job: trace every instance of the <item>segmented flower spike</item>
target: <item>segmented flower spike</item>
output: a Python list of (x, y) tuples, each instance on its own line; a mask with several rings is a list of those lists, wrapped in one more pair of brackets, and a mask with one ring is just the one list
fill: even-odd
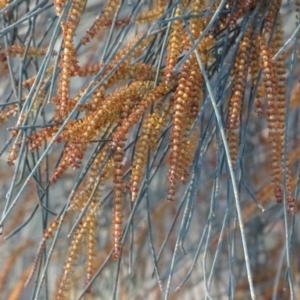
[(81, 251), (81, 245), (83, 241), (84, 236), (87, 230), (87, 223), (85, 219), (83, 219), (81, 223), (82, 224), (79, 224), (76, 230), (73, 235), (70, 247), (69, 248), (66, 260), (63, 268), (64, 270), (63, 274), (58, 282), (58, 285), (55, 299), (58, 300), (63, 300), (68, 299), (67, 295), (71, 287), (70, 285), (71, 283), (71, 277), (73, 273), (75, 264), (76, 266), (76, 261)]
[(155, 109), (153, 113), (149, 114), (143, 123), (141, 136), (139, 138), (136, 145), (134, 158), (132, 163), (131, 172), (130, 182), (131, 200), (135, 201), (139, 191), (139, 187), (143, 178), (147, 161), (148, 149), (154, 149), (158, 142), (161, 133), (166, 124), (166, 121), (170, 113), (170, 105), (168, 105), (163, 109), (162, 105), (158, 104)]
[(233, 72), (233, 80), (232, 93), (231, 97), (229, 101), (229, 106), (227, 130), (227, 136), (232, 162), (234, 166), (235, 164), (238, 153), (240, 138), (240, 119), (242, 104), (245, 92), (246, 83), (249, 66), (250, 63), (248, 58), (248, 54), (251, 48), (251, 40), (252, 28), (250, 27), (246, 32), (240, 43), (237, 53), (234, 65)]
[[(281, 157), (283, 163), (284, 161), (284, 141), (285, 131), (286, 109), (286, 65), (285, 67), (286, 56), (284, 52), (275, 60), (275, 67), (278, 79), (278, 89), (277, 93), (278, 109), (279, 113), (278, 118), (278, 134), (280, 137), (279, 139), (278, 152)], [(290, 213), (293, 214), (295, 213), (295, 200), (293, 195), (292, 186), (292, 181), (290, 168), (289, 161), (289, 157), (287, 154), (286, 161), (286, 178), (287, 200), (287, 208)], [(272, 40), (271, 46), (275, 54), (283, 45), (284, 41), (282, 27), (282, 20), (280, 12), (279, 12), (276, 19), (276, 25), (274, 33)]]
[(87, 31), (84, 37), (82, 37), (81, 42), (84, 46), (85, 45), (92, 39), (97, 35), (103, 26), (103, 24), (111, 19), (119, 6), (120, 4), (121, 6), (121, 0), (108, 0), (104, 9), (102, 13), (96, 17), (96, 18), (93, 24)]
[(123, 163), (124, 155), (124, 147), (125, 145), (124, 140), (118, 143), (115, 151), (113, 160), (114, 162), (113, 197), (112, 223), (112, 227), (113, 247), (114, 252), (113, 255), (114, 259), (118, 259), (121, 257), (122, 253), (123, 246), (120, 240), (122, 236), (123, 228), (122, 229), (123, 221), (123, 206), (125, 186), (123, 181), (124, 169)]
[(177, 84), (173, 81), (167, 83), (162, 83), (156, 87), (151, 91), (145, 94), (139, 103), (134, 109), (132, 113), (124, 120), (113, 135), (111, 145), (112, 148), (116, 148), (118, 142), (124, 139), (128, 132), (131, 127), (141, 118), (143, 114), (150, 106), (152, 104), (168, 94), (175, 86)]
[(168, 200), (172, 201), (176, 192), (176, 187), (178, 182), (182, 176), (183, 171), (180, 166), (181, 146), (184, 140), (185, 126), (185, 121), (190, 108), (190, 101), (194, 100), (195, 93), (197, 95), (200, 87), (201, 77), (195, 54), (192, 54), (185, 62), (179, 75), (178, 85), (174, 95), (172, 122), (170, 142), (170, 149), (169, 168), (168, 177), (170, 186), (167, 198)]
[[(179, 18), (174, 21), (173, 21), (171, 26), (170, 35), (167, 48), (168, 53), (167, 51), (166, 65), (164, 70), (164, 74), (165, 80), (169, 80), (172, 76), (174, 67), (175, 67), (178, 61), (178, 59), (183, 50), (182, 36), (183, 34), (183, 21)], [(181, 15), (181, 11), (179, 7), (176, 7), (174, 17), (178, 17)]]
[(265, 91), (262, 76), (258, 77), (261, 70), (260, 59), (260, 50), (258, 38), (258, 33), (254, 33), (253, 37), (252, 50), (251, 52), (250, 67), (251, 80), (253, 88), (257, 85), (257, 89), (256, 94), (254, 105), (255, 105), (255, 111), (259, 117), (262, 117), (264, 112), (264, 108), (263, 99), (265, 95)]
[[(18, 45), (12, 45), (7, 48), (7, 55), (12, 57), (25, 55), (24, 54), (26, 50), (27, 50), (27, 57), (30, 57), (43, 56), (47, 53), (48, 49), (49, 48), (42, 48), (28, 47), (30, 48), (26, 49), (26, 46)], [(52, 54), (53, 56), (57, 54), (56, 51), (53, 51)]]
[(282, 137), (278, 133), (278, 121), (279, 113), (277, 97), (277, 93), (278, 85), (277, 76), (275, 73), (275, 68), (274, 63), (272, 60), (272, 52), (268, 49), (266, 41), (264, 37), (259, 38), (261, 54), (262, 62), (262, 68), (264, 75), (264, 81), (268, 106), (267, 110), (267, 114), (269, 134), (269, 141), (271, 149), (271, 166), (273, 177), (274, 187), (274, 191), (277, 202), (282, 202), (282, 176), (281, 167), (282, 161), (281, 150), (278, 154), (278, 149), (282, 149), (281, 142), (282, 144)]

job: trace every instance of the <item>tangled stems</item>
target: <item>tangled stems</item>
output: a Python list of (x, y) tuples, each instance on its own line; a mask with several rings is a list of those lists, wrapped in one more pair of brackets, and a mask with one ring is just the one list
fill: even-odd
[[(211, 297), (215, 266), (211, 265), (209, 285), (206, 281), (207, 256), (213, 227), (225, 223), (228, 230), (228, 265), (230, 298), (235, 296), (234, 277), (240, 266), (233, 258), (238, 240), (235, 234), (235, 212), (240, 226), (248, 276), (243, 298), (250, 289), (252, 300), (260, 289), (250, 267), (256, 268), (248, 246), (252, 242), (245, 228), (258, 207), (282, 208), (287, 242), (277, 244), (286, 247), (287, 258), (285, 266), (290, 287), (288, 293), (292, 295), (293, 272), (291, 262), (294, 229), (292, 221), (297, 212), (297, 150), (290, 145), (297, 145), (297, 131), (291, 128), (297, 123), (297, 100), (290, 109), (287, 84), (298, 70), (288, 70), (286, 60), (296, 57), (296, 50), (285, 50), (282, 17), (283, 5), (280, 0), (268, 1), (153, 1), (149, 7), (144, 2), (127, 7), (125, 1), (106, 1), (94, 20), (89, 21), (89, 1), (54, 1), (53, 18), (47, 21), (47, 32), (37, 31), (39, 18), (26, 14), (37, 28), (25, 25), (26, 35), (19, 34), (19, 20), (23, 20), (22, 9), (14, 10), (12, 3), (2, 2), (5, 12), (0, 53), (0, 63), (3, 73), (3, 100), (0, 105), (0, 124), (10, 135), (1, 153), (11, 168), (5, 168), (12, 178), (3, 210), (1, 225), (16, 229), (5, 234), (10, 237), (26, 231), (41, 217), (41, 225), (33, 233), (37, 237), (44, 231), (35, 259), (32, 254), (33, 266), (25, 281), (27, 288), (31, 287), (31, 280), (37, 272), (38, 284), (34, 289), (35, 299), (39, 298), (43, 283), (50, 287), (48, 293), (58, 299), (70, 299), (84, 290), (100, 298), (99, 288), (92, 284), (103, 268), (110, 272), (117, 260), (116, 281), (112, 284), (114, 296), (118, 285), (124, 299), (139, 298), (120, 278), (126, 277), (124, 263), (143, 280), (144, 290), (157, 290), (146, 276), (149, 272), (146, 265), (136, 263), (150, 257), (165, 299), (169, 297), (174, 271), (186, 284), (192, 272), (185, 273), (180, 261), (186, 261), (192, 271), (202, 250), (205, 252), (203, 265), (205, 297)], [(53, 262), (47, 244), (53, 239), (53, 257), (61, 264), (60, 244), (64, 249), (64, 266), (60, 275), (46, 276)], [(35, 185), (35, 197), (40, 209), (33, 210), (31, 201), (25, 201), (28, 187)], [(222, 230), (213, 262), (219, 259), (223, 237)], [(178, 258), (178, 246), (192, 257)], [(41, 6), (38, 14), (42, 18), (50, 8)], [(150, 256), (146, 251), (147, 237), (150, 241)], [(47, 264), (43, 272), (38, 272), (46, 258)], [(188, 293), (189, 287), (185, 290), (179, 281), (180, 291)], [(60, 33), (61, 47), (55, 44)], [(21, 206), (25, 208), (21, 219), (19, 211)], [(236, 202), (232, 202), (232, 185)], [(110, 252), (114, 260), (105, 259)], [(163, 289), (167, 276), (169, 286)], [(15, 253), (9, 261), (17, 261)], [(5, 226), (11, 219), (14, 226)], [(143, 221), (147, 209), (147, 222)], [(300, 4), (296, 1), (296, 13)]]

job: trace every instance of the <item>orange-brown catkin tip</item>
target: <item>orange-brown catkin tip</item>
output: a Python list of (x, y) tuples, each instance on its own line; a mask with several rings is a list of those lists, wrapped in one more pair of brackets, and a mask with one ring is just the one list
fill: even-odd
[(162, 107), (159, 103), (153, 113), (148, 116), (145, 120), (142, 129), (142, 133), (138, 141), (136, 146), (134, 158), (131, 169), (130, 188), (132, 201), (135, 201), (138, 193), (140, 184), (144, 174), (147, 159), (148, 149), (152, 149), (156, 146), (161, 132), (165, 126), (166, 120), (169, 114), (169, 105), (163, 110)]
[(18, 147), (16, 142), (14, 142), (13, 146), (10, 148), (8, 157), (7, 158), (7, 164), (10, 166), (14, 165), (15, 160), (18, 158), (19, 148), (20, 147)]
[(96, 214), (92, 212), (88, 213), (89, 219), (88, 217), (87, 241), (87, 245), (86, 243), (87, 248), (87, 252), (86, 271), (86, 285), (90, 282), (95, 271), (95, 263), (96, 249), (97, 235), (96, 237), (97, 221)]
[[(176, 20), (172, 22), (169, 41), (168, 42), (167, 50), (168, 52), (166, 60), (166, 66), (164, 72), (164, 74), (165, 80), (169, 80), (172, 76), (174, 67), (176, 66), (178, 59), (178, 58), (181, 53), (183, 49), (182, 37), (183, 31), (183, 21), (180, 19), (176, 19)], [(174, 17), (177, 17), (181, 15), (181, 12), (179, 8), (176, 8)]]
[[(12, 45), (7, 48), (7, 55), (10, 56), (14, 57), (17, 56), (23, 56), (26, 50), (26, 46), (16, 45)], [(27, 51), (27, 57), (29, 57), (42, 56), (46, 54), (48, 50), (48, 48), (42, 48), (29, 47)], [(57, 54), (55, 50), (54, 52), (53, 50), (52, 55), (56, 55)]]
[(175, 187), (182, 176), (183, 169), (180, 166), (181, 147), (185, 131), (185, 125), (187, 121), (187, 115), (190, 109), (189, 102), (194, 100), (195, 94), (198, 94), (201, 80), (201, 75), (199, 71), (199, 67), (196, 60), (196, 57), (193, 53), (185, 62), (179, 75), (178, 85), (174, 95), (171, 136), (170, 139), (170, 162), (168, 176), (170, 187), (168, 197), (170, 201), (175, 192)]
[(231, 27), (235, 27), (238, 19), (242, 17), (247, 11), (256, 5), (258, 1), (256, 0), (246, 0), (242, 1), (238, 1), (234, 12), (233, 13), (229, 18), (228, 21)]
[(55, 183), (63, 174), (68, 168), (72, 166), (74, 169), (79, 168), (80, 162), (83, 157), (83, 152), (85, 149), (83, 145), (78, 143), (70, 143), (65, 146), (65, 148), (63, 152), (63, 156), (59, 164), (55, 169), (52, 174), (50, 178), (50, 183)]
[(227, 138), (230, 154), (232, 162), (232, 165), (235, 167), (239, 149), (240, 141), (239, 134), (239, 130), (228, 130), (227, 134)]
[(76, 53), (73, 38), (85, 5), (86, 0), (74, 0), (68, 13), (66, 21), (62, 22), (63, 36), (63, 49), (61, 61), (61, 71), (58, 89), (58, 95), (60, 99), (59, 108), (58, 114), (61, 118), (65, 117), (71, 109), (69, 103), (69, 90), (70, 80), (73, 68), (77, 66)]
[(59, 219), (55, 219), (51, 221), (47, 229), (45, 230), (44, 234), (44, 238), (47, 239), (48, 239), (53, 236), (53, 233), (55, 233), (58, 227), (59, 223)]
[(56, 231), (58, 227), (59, 223), (59, 219), (53, 219), (49, 224), (47, 229), (44, 232), (43, 238), (40, 243), (36, 254), (34, 260), (33, 265), (30, 272), (28, 277), (25, 283), (25, 287), (27, 286), (33, 277), (34, 274), (37, 269), (39, 261), (41, 257), (43, 249), (45, 248), (46, 242), (49, 238), (51, 238)]
[(185, 141), (182, 148), (185, 151), (182, 151), (183, 155), (182, 156), (181, 163), (181, 167), (183, 171), (181, 176), (180, 181), (184, 184), (189, 175), (189, 169), (193, 161), (198, 144), (198, 143), (200, 136), (200, 131), (198, 127), (196, 127), (189, 138)]
[(242, 102), (244, 97), (246, 82), (250, 63), (248, 58), (250, 50), (251, 41), (250, 40), (252, 32), (252, 28), (250, 28), (246, 31), (245, 35), (241, 41), (238, 49), (234, 65), (233, 72), (233, 79), (232, 94), (229, 102), (228, 125), (227, 137), (229, 148), (230, 154), (232, 161), (233, 166), (235, 166), (238, 153), (240, 138), (239, 139), (240, 121), (240, 115), (242, 106)]
[[(257, 116), (262, 116), (263, 114), (263, 103), (262, 101), (265, 94), (264, 85), (261, 77), (259, 78), (259, 74), (261, 69), (260, 62), (260, 48), (257, 34), (255, 34), (253, 40), (250, 62), (250, 68), (251, 80), (253, 88), (257, 85), (257, 90), (255, 100), (255, 112), (259, 115)], [(259, 79), (259, 83), (258, 80)]]
[(265, 32), (263, 32), (267, 39), (268, 38), (269, 38), (273, 31), (274, 26), (277, 15), (278, 10), (280, 9), (281, 1), (282, 0), (275, 0), (273, 1), (272, 1), (270, 6), (269, 7), (266, 15), (264, 19), (264, 28), (263, 26), (264, 31)]
[(87, 227), (87, 217), (85, 217), (79, 225), (76, 230), (73, 236), (70, 247), (69, 247), (66, 260), (63, 268), (64, 270), (63, 274), (58, 283), (58, 288), (56, 292), (56, 300), (64, 300), (65, 298), (66, 293), (69, 291), (70, 287), (70, 278), (73, 272), (74, 265), (76, 264), (76, 260), (80, 251), (80, 247), (83, 241), (83, 239), (86, 234), (88, 228)]
[(123, 212), (123, 205), (124, 191), (125, 187), (123, 181), (124, 167), (122, 163), (124, 156), (124, 148), (125, 144), (124, 140), (117, 144), (113, 160), (114, 160), (114, 177), (113, 184), (114, 182), (113, 191), (113, 200), (112, 221), (112, 225), (113, 247), (114, 252), (113, 255), (114, 259), (120, 259), (122, 252), (122, 244), (120, 243), (120, 239), (122, 236)]
[(65, 6), (66, 0), (54, 0), (53, 2), (57, 16), (60, 16), (62, 12), (63, 8), (64, 4)]
[[(190, 23), (190, 30), (194, 39), (197, 39), (200, 34), (204, 28), (204, 23), (202, 18), (201, 17), (199, 18), (191, 18)], [(201, 13), (204, 9), (205, 5), (203, 0), (192, 0), (191, 3), (191, 13), (193, 14), (197, 14)]]
[(136, 21), (138, 23), (153, 22), (159, 18), (164, 12), (165, 11), (165, 7), (154, 7), (152, 10), (144, 12), (142, 12), (137, 16)]
[(97, 35), (101, 28), (103, 28), (108, 21), (110, 21), (117, 9), (120, 4), (121, 6), (121, 1), (119, 0), (108, 0), (106, 5), (102, 13), (101, 14), (97, 16), (93, 24), (87, 31), (85, 36), (81, 39), (81, 43), (84, 45), (86, 44), (93, 38)]
[(252, 31), (253, 30), (249, 29), (241, 41), (238, 50), (234, 65), (233, 73), (234, 79), (233, 78), (232, 96), (229, 102), (228, 128), (233, 130), (238, 128), (239, 124), (239, 120), (242, 104), (242, 100), (244, 96), (246, 82), (248, 71), (248, 67), (249, 63), (248, 59), (248, 55), (250, 48), (251, 43), (250, 38)]
[(19, 109), (17, 104), (13, 104), (0, 111), (0, 126), (11, 117), (17, 114), (17, 113)]
[(149, 149), (149, 136), (151, 129), (151, 116), (150, 116), (143, 122), (142, 134), (138, 141), (136, 146), (134, 158), (131, 169), (130, 187), (131, 195), (131, 201), (135, 201), (138, 193), (140, 184), (143, 176), (145, 167), (146, 166), (148, 147)]
[[(286, 119), (286, 67), (285, 63), (286, 59), (285, 53), (283, 53), (275, 60), (275, 68), (277, 75), (278, 79), (277, 102), (278, 111), (277, 124), (277, 133), (279, 137), (279, 142), (277, 146), (277, 150), (278, 154), (283, 161), (284, 149), (285, 121)], [(294, 206), (294, 200), (292, 185), (292, 177), (290, 169), (289, 161), (289, 157), (287, 157), (286, 166), (286, 179), (287, 201), (287, 208), (290, 213), (293, 214), (295, 209)], [(281, 15), (282, 14), (278, 13), (276, 21), (276, 25), (275, 30), (272, 41), (271, 46), (273, 50), (273, 53), (277, 52), (284, 44), (283, 40), (282, 21)]]
[(59, 165), (54, 171), (52, 176), (50, 180), (50, 182), (55, 182), (60, 178), (63, 173), (68, 167), (72, 167), (74, 170), (79, 168), (80, 164), (88, 145), (88, 143), (82, 142), (84, 143), (77, 142), (79, 143), (70, 143), (66, 145), (63, 153), (63, 157)]
[(64, 40), (63, 47), (64, 47), (62, 55), (62, 68), (60, 76), (59, 84), (58, 89), (58, 94), (60, 101), (58, 106), (59, 108), (58, 112), (61, 117), (66, 116), (69, 110), (68, 102), (69, 98), (69, 87), (71, 75), (71, 67), (73, 58), (75, 54), (74, 52), (73, 39), (72, 31), (67, 28), (66, 23), (63, 27), (63, 32)]
[[(189, 28), (193, 38), (195, 40), (197, 39), (203, 30), (205, 26), (204, 18), (191, 18), (189, 22)], [(204, 11), (204, 5), (203, 0), (192, 0), (191, 3), (191, 13), (194, 14), (198, 14)], [(185, 30), (184, 30), (181, 38), (182, 40), (182, 44), (184, 45), (184, 49), (190, 49), (191, 45), (191, 43), (190, 37)], [(200, 54), (201, 56), (201, 51)]]
[(266, 39), (262, 36), (259, 37), (260, 52), (262, 67), (264, 78), (264, 83), (268, 105), (267, 110), (267, 115), (269, 134), (269, 141), (271, 152), (271, 167), (273, 179), (274, 188), (274, 192), (277, 202), (282, 202), (282, 166), (282, 160), (283, 138), (284, 137), (282, 129), (284, 129), (284, 124), (282, 123), (282, 119), (281, 110), (279, 109), (278, 94), (279, 83), (278, 76), (276, 70), (276, 64), (272, 59), (273, 55), (272, 51), (267, 47)]

